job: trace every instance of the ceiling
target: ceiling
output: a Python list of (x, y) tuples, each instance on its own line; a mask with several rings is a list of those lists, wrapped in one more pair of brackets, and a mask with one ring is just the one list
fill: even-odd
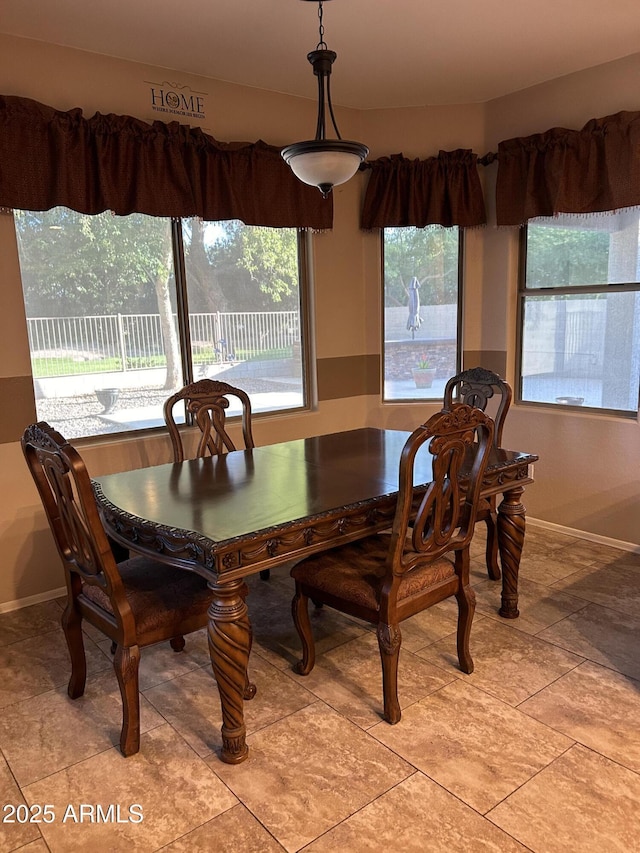
[[(483, 102), (576, 71), (640, 51), (640, 16), (637, 0), (484, 0), (329, 0), (324, 3), (325, 42), (338, 54), (332, 78), (333, 103), (363, 109)], [(127, 0), (0, 0), (0, 32), (247, 85), (315, 99), (316, 85), (305, 54), (318, 43), (318, 3), (295, 0)]]

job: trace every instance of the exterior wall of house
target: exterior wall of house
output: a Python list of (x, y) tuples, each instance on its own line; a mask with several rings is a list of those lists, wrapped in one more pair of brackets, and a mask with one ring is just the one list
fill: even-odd
[[(363, 173), (334, 191), (334, 230), (312, 236), (312, 324), (317, 404), (308, 412), (257, 419), (254, 438), (261, 444), (366, 425), (410, 430), (436, 410), (436, 405), (380, 403), (381, 301), (380, 235), (359, 231), (359, 214), (366, 178)], [(312, 80), (309, 100), (258, 90), (37, 42), (0, 35), (0, 92), (35, 99), (62, 110), (80, 106), (88, 117), (97, 111), (132, 115), (151, 121), (162, 116), (152, 110), (149, 84), (170, 80), (205, 94), (205, 119), (189, 119), (220, 141), (263, 139), (278, 146), (308, 136), (315, 125), (315, 104)], [(595, 534), (637, 544), (640, 500), (637, 482), (640, 428), (638, 424), (600, 416), (513, 407), (505, 432), (506, 445), (541, 453), (534, 486), (526, 493), (531, 516)], [(589, 118), (639, 106), (640, 55), (486, 104), (365, 111), (337, 109), (337, 119), (344, 137), (366, 140), (372, 157), (401, 152), (410, 157), (430, 157), (441, 149), (470, 148), (482, 155), (502, 138), (544, 130), (553, 125), (579, 126)], [(0, 214), (0, 270), (3, 296), (0, 317), (0, 541), (4, 569), (0, 576), (0, 609), (50, 595), (63, 584), (63, 576), (41, 506), (22, 457), (18, 437), (35, 415), (26, 330), (12, 217)], [(517, 234), (491, 228), (470, 230), (466, 236), (464, 323), (465, 366), (483, 363), (514, 379)], [(143, 438), (132, 436), (79, 442), (90, 471), (96, 475), (169, 461), (171, 448), (162, 431)], [(484, 173), (490, 199), (493, 175), (491, 166)]]

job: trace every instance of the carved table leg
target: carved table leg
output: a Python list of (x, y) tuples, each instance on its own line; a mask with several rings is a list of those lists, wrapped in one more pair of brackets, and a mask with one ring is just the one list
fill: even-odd
[(518, 576), (525, 531), (525, 507), (520, 500), (525, 487), (517, 486), (504, 492), (504, 498), (498, 509), (498, 539), (502, 570), (502, 603), (498, 614), (505, 618), (515, 618), (519, 616), (518, 603)]
[(209, 585), (214, 595), (208, 613), (209, 619), (208, 630), (209, 648), (213, 671), (217, 682), (222, 708), (222, 746), (221, 759), (226, 763), (233, 764), (243, 762), (249, 755), (245, 740), (246, 730), (243, 711), (243, 698), (251, 698), (255, 693), (255, 686), (249, 682), (247, 668), (251, 644), (251, 630), (245, 598), (247, 589), (243, 580)]

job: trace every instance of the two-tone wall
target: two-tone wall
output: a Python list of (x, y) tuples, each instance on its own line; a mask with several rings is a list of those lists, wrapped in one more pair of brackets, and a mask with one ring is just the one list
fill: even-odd
[[(334, 191), (334, 230), (312, 236), (312, 324), (317, 407), (308, 412), (256, 420), (255, 441), (265, 443), (365, 425), (410, 429), (436, 409), (422, 404), (382, 405), (380, 398), (381, 282), (379, 235), (359, 230), (359, 214), (365, 178), (361, 175)], [(308, 136), (315, 125), (315, 102), (40, 43), (0, 35), (0, 92), (37, 99), (62, 110), (80, 106), (86, 114), (115, 112), (152, 120), (161, 117), (151, 109), (149, 82), (173, 81), (205, 94), (206, 119), (190, 120), (221, 141), (262, 139), (277, 146)], [(540, 454), (535, 483), (525, 499), (531, 516), (601, 537), (639, 544), (640, 496), (640, 425), (603, 416), (514, 407), (507, 423), (505, 444)], [(338, 120), (343, 136), (365, 140), (373, 157), (400, 152), (412, 157), (426, 157), (462, 146), (483, 154), (503, 138), (544, 130), (553, 125), (580, 126), (587, 118), (640, 106), (640, 55), (482, 105), (478, 104), (375, 111), (338, 110)], [(0, 215), (0, 512), (0, 609), (48, 595), (64, 583), (54, 547), (18, 444), (22, 429), (35, 415), (25, 322), (13, 225), (10, 215)], [(465, 367), (482, 363), (514, 378), (515, 308), (517, 233), (490, 227), (470, 231), (466, 236), (464, 331)], [(91, 473), (98, 474), (168, 461), (170, 447), (162, 433), (151, 436), (80, 442)], [(490, 195), (494, 174), (489, 167), (484, 175)]]

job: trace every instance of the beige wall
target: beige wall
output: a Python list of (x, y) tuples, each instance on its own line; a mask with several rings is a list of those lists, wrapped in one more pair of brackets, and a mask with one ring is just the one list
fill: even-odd
[[(334, 191), (334, 230), (312, 236), (312, 321), (319, 402), (312, 412), (257, 419), (255, 438), (260, 444), (363, 425), (411, 428), (436, 408), (422, 404), (382, 405), (380, 401), (381, 276), (379, 235), (359, 231), (359, 211), (366, 178), (362, 174)], [(0, 35), (0, 92), (38, 99), (61, 110), (80, 106), (87, 116), (96, 111), (134, 115), (150, 121), (159, 117), (150, 109), (149, 82), (176, 81), (206, 94), (206, 118), (198, 124), (220, 141), (261, 139), (277, 145), (308, 136), (315, 125), (315, 102)], [(636, 423), (601, 416), (573, 415), (514, 407), (506, 427), (505, 444), (541, 454), (535, 483), (525, 498), (532, 516), (598, 535), (639, 544), (640, 501), (637, 480), (640, 428)], [(481, 154), (505, 137), (545, 130), (554, 123), (577, 127), (587, 119), (624, 108), (637, 109), (640, 98), (640, 55), (483, 105), (466, 105), (361, 112), (339, 109), (337, 117), (343, 136), (367, 141), (372, 157), (401, 152), (410, 157), (429, 157), (441, 149), (470, 148)], [(0, 217), (0, 270), (3, 296), (0, 329), (0, 541), (4, 570), (0, 575), (0, 608), (61, 587), (62, 576), (35, 490), (27, 476), (18, 441), (22, 427), (34, 413), (26, 332), (12, 219), (7, 214)], [(517, 252), (517, 233), (490, 227), (470, 231), (466, 237), (464, 343), (468, 364), (506, 365), (507, 375), (513, 381)], [(145, 439), (131, 438), (80, 443), (91, 473), (97, 474), (158, 463), (169, 459), (169, 445), (162, 434)], [(496, 167), (489, 167), (484, 175), (490, 197)]]

